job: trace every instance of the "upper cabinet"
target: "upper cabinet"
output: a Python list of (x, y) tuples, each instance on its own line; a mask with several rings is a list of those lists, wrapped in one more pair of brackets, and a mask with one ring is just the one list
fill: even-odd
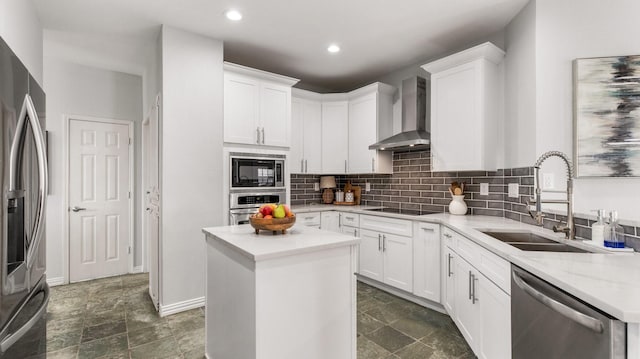
[(488, 42), (422, 66), (431, 76), (431, 150), (433, 171), (496, 170), (499, 164), (498, 158), (500, 147), (498, 125), (502, 116), (501, 101), (503, 91), (501, 63), (505, 52)]
[(369, 146), (381, 139), (392, 135), (393, 102), (394, 87), (381, 83), (374, 83), (350, 93), (349, 106), (349, 130), (348, 173), (392, 173), (392, 153), (388, 151), (369, 150)]
[(322, 129), (322, 104), (319, 99), (318, 95), (303, 90), (293, 89), (292, 106), (292, 119), (291, 130), (292, 134), (291, 143), (291, 148), (289, 156), (290, 170), (291, 173), (321, 173), (322, 158), (321, 153), (321, 139), (319, 135)]
[(349, 103), (345, 100), (330, 100), (322, 102), (322, 129), (321, 133), (322, 149), (322, 169), (323, 173), (338, 174), (343, 174), (347, 173), (348, 150), (349, 142), (348, 134), (349, 112)]
[(299, 80), (291, 78), (225, 62), (224, 71), (224, 141), (228, 143), (247, 144), (251, 145), (285, 147), (290, 147), (291, 119), (291, 87)]

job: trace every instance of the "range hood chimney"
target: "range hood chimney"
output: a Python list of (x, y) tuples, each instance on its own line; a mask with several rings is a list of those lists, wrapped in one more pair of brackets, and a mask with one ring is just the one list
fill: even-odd
[(427, 148), (430, 144), (430, 135), (426, 130), (426, 80), (418, 76), (403, 80), (402, 85), (402, 128), (401, 132), (397, 134), (369, 146), (370, 150), (390, 150)]

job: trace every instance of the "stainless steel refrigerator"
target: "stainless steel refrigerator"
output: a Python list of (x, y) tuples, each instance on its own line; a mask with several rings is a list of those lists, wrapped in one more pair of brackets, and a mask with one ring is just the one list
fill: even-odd
[(4, 40), (0, 38), (0, 179), (2, 190), (2, 209), (0, 213), (0, 323), (0, 358), (25, 358), (42, 355), (46, 352), (46, 314), (49, 297), (49, 289), (45, 279), (45, 211), (48, 188), (47, 149), (44, 133), (45, 125), (45, 94)]

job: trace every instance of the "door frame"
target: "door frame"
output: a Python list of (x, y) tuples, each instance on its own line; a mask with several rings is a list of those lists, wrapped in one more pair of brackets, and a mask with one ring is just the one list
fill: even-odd
[(74, 120), (124, 125), (128, 125), (129, 141), (128, 149), (129, 161), (129, 191), (131, 195), (129, 199), (129, 241), (128, 245), (131, 250), (128, 254), (128, 272), (133, 273), (135, 255), (133, 254), (134, 245), (133, 240), (135, 235), (134, 231), (135, 225), (134, 206), (136, 191), (134, 171), (135, 169), (135, 155), (134, 150), (135, 146), (134, 127), (134, 122), (130, 120), (122, 120), (81, 115), (65, 115), (63, 117), (63, 140), (63, 203), (62, 207), (63, 219), (62, 261), (63, 267), (63, 284), (70, 284), (70, 249), (69, 184), (70, 176), (69, 172), (70, 152), (69, 148), (70, 132), (70, 122)]

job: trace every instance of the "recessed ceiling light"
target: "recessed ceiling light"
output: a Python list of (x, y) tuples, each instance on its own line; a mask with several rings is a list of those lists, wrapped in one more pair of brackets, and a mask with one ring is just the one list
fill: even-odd
[(339, 46), (335, 44), (331, 44), (327, 49), (328, 52), (332, 53), (336, 53), (340, 51), (340, 47)]
[(242, 14), (237, 10), (235, 10), (231, 9), (233, 10), (228, 10), (225, 14), (226, 17), (230, 20), (234, 21), (238, 21), (242, 19)]

